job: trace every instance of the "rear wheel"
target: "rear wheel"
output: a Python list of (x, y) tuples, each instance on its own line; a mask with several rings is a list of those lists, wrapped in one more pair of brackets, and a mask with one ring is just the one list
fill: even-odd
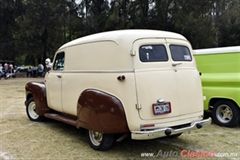
[(35, 102), (33, 97), (32, 97), (27, 101), (26, 106), (26, 110), (28, 117), (31, 121), (38, 121), (38, 122), (43, 120), (44, 118), (44, 116), (41, 116), (39, 115), (35, 112), (36, 106)]
[(88, 142), (91, 147), (92, 148), (96, 150), (100, 150), (101, 151), (110, 149), (113, 144), (114, 140), (114, 136), (111, 134), (102, 134), (102, 133), (90, 130), (86, 130), (86, 134)]
[(234, 127), (238, 125), (239, 123), (240, 110), (238, 106), (234, 103), (232, 101), (226, 100), (220, 100), (214, 104), (214, 107), (212, 111), (212, 115), (213, 121), (217, 124), (221, 126), (232, 127)]

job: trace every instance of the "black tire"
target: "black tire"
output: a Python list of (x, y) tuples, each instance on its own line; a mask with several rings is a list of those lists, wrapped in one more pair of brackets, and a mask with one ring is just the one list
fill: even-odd
[(214, 104), (212, 112), (212, 118), (215, 123), (221, 126), (230, 127), (234, 127), (238, 125), (239, 124), (240, 116), (240, 110), (238, 106), (233, 102), (228, 100), (219, 100)]
[(88, 142), (92, 149), (102, 151), (110, 149), (112, 147), (114, 140), (114, 135), (112, 134), (104, 134), (90, 130), (86, 130), (86, 134)]
[(38, 122), (43, 121), (45, 117), (43, 116), (38, 115), (35, 111), (35, 102), (33, 97), (32, 97), (27, 101), (26, 106), (26, 110), (28, 118), (32, 121), (34, 121)]

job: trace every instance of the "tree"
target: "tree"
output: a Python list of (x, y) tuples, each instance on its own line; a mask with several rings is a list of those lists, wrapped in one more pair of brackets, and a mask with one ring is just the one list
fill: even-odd
[(87, 35), (104, 31), (123, 29), (152, 29), (172, 31), (184, 35), (192, 44), (193, 48), (202, 48), (220, 46), (240, 45), (240, 15), (240, 4), (239, 0), (181, 0), (88, 0), (83, 0), (79, 1), (73, 0), (8, 0), (6, 1), (0, 0), (0, 21), (2, 25), (0, 25), (0, 59), (16, 60), (18, 64), (22, 64), (24, 59), (26, 64), (44, 63), (46, 57), (53, 58), (54, 52), (63, 44), (74, 39)]
[(149, 28), (150, 24), (149, 26), (150, 23), (149, 23), (151, 19), (149, 18), (149, 14), (151, 9), (148, 7), (154, 2), (151, 0), (134, 0), (136, 1), (131, 1), (130, 6), (128, 8), (128, 13), (129, 19), (128, 28), (133, 28), (144, 29)]
[(218, 17), (218, 40), (219, 46), (230, 46), (239, 45), (240, 43), (240, 13), (240, 1), (238, 0), (233, 0), (226, 4), (225, 8)]
[(108, 0), (84, 0), (80, 3), (79, 8), (81, 9), (79, 12), (81, 16), (80, 17), (85, 19), (82, 21), (84, 25), (84, 29), (86, 30), (86, 34), (90, 34), (100, 32), (105, 31), (105, 26), (108, 15), (109, 8), (109, 4)]
[(149, 28), (150, 27), (154, 29), (165, 30), (174, 30), (173, 26), (174, 26), (172, 21), (173, 15), (172, 15), (174, 7), (174, 5), (173, 0), (159, 0), (154, 2), (155, 5), (152, 8), (150, 12), (150, 17), (151, 19)]
[(40, 63), (44, 64), (47, 57), (53, 58), (53, 56), (58, 47), (59, 47), (66, 42), (76, 38), (75, 33), (76, 27), (79, 25), (76, 23), (76, 19), (78, 16), (76, 10), (76, 5), (72, 1), (60, 0), (26, 0), (25, 3), (26, 7), (26, 11), (23, 22), (21, 24), (22, 29), (21, 36), (25, 43), (25, 48), (26, 59), (25, 64), (33, 64)]
[(19, 25), (16, 20), (17, 18), (21, 17), (21, 16), (23, 12), (23, 8), (21, 0), (9, 0), (7, 1), (0, 1), (0, 23), (1, 21), (0, 30), (0, 51), (1, 49), (0, 59), (4, 60), (8, 59), (9, 60), (15, 60), (15, 56), (16, 58), (20, 53), (18, 49), (18, 45), (17, 45), (20, 40), (18, 31), (19, 29)]
[(212, 20), (212, 10), (213, 2), (211, 1), (206, 0), (200, 1), (191, 1), (191, 2), (184, 0), (180, 0), (176, 1), (176, 0), (174, 2), (174, 8), (170, 15), (172, 15), (171, 22), (174, 27), (173, 26), (173, 31), (177, 32), (185, 36), (191, 43), (194, 49), (195, 48), (201, 48), (212, 47), (216, 45), (215, 39), (216, 41), (215, 29), (214, 24)]

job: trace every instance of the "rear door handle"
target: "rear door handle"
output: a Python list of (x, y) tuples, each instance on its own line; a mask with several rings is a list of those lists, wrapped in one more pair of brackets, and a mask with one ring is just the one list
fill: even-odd
[(62, 75), (57, 75), (58, 78), (62, 78)]
[(175, 66), (183, 64), (180, 62), (176, 62), (178, 63), (172, 63), (172, 66)]

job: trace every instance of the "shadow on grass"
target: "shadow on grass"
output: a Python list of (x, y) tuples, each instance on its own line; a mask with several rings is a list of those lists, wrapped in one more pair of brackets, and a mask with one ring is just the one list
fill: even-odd
[[(166, 137), (157, 139), (149, 140), (133, 140), (129, 137), (121, 142), (115, 142), (111, 149), (106, 151), (96, 151), (91, 148), (88, 143), (86, 138), (85, 129), (78, 129), (75, 127), (64, 123), (49, 119), (43, 122), (45, 127), (58, 133), (57, 137), (62, 137), (68, 140), (63, 143), (69, 143), (65, 145), (74, 147), (83, 148), (86, 153), (95, 155), (93, 156), (98, 156), (99, 159), (103, 157), (114, 158), (119, 158), (126, 157), (126, 159), (139, 159), (141, 158), (146, 159), (150, 159), (154, 157), (142, 157), (142, 153), (152, 153), (156, 158), (161, 159), (162, 154), (165, 152), (173, 152), (177, 153), (177, 157), (172, 158), (181, 158), (180, 155), (181, 151), (186, 150), (196, 151), (200, 151), (204, 150), (211, 151), (208, 146), (208, 143), (215, 143), (215, 141), (211, 139), (211, 142), (203, 142), (203, 140), (207, 139), (212, 130), (211, 128), (207, 128), (200, 131), (195, 132), (194, 131), (192, 135), (184, 134), (178, 138), (172, 138)], [(218, 132), (220, 128), (228, 132), (236, 131), (236, 128), (234, 129), (217, 126), (213, 123), (214, 132)], [(209, 134), (205, 136), (205, 132)], [(156, 157), (160, 152), (160, 156)]]
[(179, 138), (176, 139), (172, 138), (162, 138), (150, 140), (133, 140), (129, 137), (128, 137), (121, 142), (115, 142), (111, 149), (106, 151), (101, 152), (93, 150), (89, 145), (86, 138), (85, 129), (78, 129), (73, 126), (64, 123), (49, 119), (48, 119), (43, 123), (49, 127), (59, 133), (62, 134), (66, 135), (70, 139), (69, 144), (71, 141), (79, 143), (79, 145), (87, 146), (89, 150), (96, 153), (97, 152), (101, 155), (108, 154), (125, 155), (128, 157), (133, 158), (137, 157), (139, 158), (141, 157), (141, 153), (152, 153), (157, 154), (160, 150), (164, 151), (168, 151), (172, 150), (180, 152), (184, 147), (185, 146), (178, 145), (174, 145), (169, 142), (173, 142), (181, 144), (185, 144), (184, 140), (183, 140)]

